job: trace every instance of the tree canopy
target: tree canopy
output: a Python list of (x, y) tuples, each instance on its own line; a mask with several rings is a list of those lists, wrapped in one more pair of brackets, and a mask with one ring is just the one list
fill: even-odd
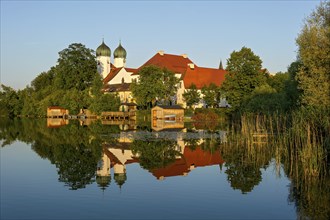
[(162, 69), (156, 66), (147, 66), (138, 71), (139, 77), (138, 81), (133, 81), (130, 88), (137, 103), (139, 107), (146, 108), (153, 107), (156, 103), (156, 101), (161, 102), (167, 102), (168, 105), (171, 100), (171, 97), (175, 95), (177, 85), (180, 80), (176, 78), (174, 73), (166, 69)]
[(330, 88), (329, 84), (330, 78), (330, 8), (330, 1), (321, 2), (321, 3), (317, 8), (306, 20), (300, 34), (297, 39), (298, 51), (298, 60), (300, 60), (302, 64), (296, 76), (298, 87), (302, 92), (301, 97), (301, 104), (306, 106), (319, 107), (330, 107), (330, 100), (329, 96), (330, 92)]
[(191, 86), (184, 92), (183, 97), (185, 99), (187, 106), (191, 108), (194, 105), (199, 103), (200, 99), (200, 94), (195, 84), (191, 84)]
[(262, 62), (259, 56), (255, 55), (250, 48), (243, 47), (240, 51), (235, 51), (231, 53), (230, 57), (227, 61), (227, 68), (228, 74), (226, 75), (226, 79), (222, 85), (221, 89), (225, 92), (227, 99), (233, 110), (239, 109), (242, 103), (251, 93), (255, 88), (265, 83), (266, 79), (265, 73), (262, 69)]

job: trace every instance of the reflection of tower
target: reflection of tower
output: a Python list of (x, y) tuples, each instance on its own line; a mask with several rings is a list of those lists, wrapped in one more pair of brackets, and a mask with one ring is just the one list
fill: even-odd
[(115, 181), (120, 188), (124, 184), (127, 179), (126, 171), (126, 167), (125, 164), (120, 163), (116, 163), (113, 167), (114, 171), (114, 177)]
[(98, 73), (104, 78), (108, 75), (111, 69), (110, 63), (111, 51), (109, 47), (102, 41), (102, 44), (98, 47), (96, 51), (97, 69)]
[(111, 180), (110, 169), (110, 160), (107, 155), (103, 153), (103, 155), (101, 159), (98, 163), (97, 166), (97, 170), (96, 175), (97, 173), (96, 180), (96, 181), (99, 187), (103, 189), (103, 190), (110, 185)]

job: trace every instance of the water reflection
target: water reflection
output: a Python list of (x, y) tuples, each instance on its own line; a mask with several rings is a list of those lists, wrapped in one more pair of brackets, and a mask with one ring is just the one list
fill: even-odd
[[(130, 121), (112, 126), (110, 122), (90, 121), (46, 121), (46, 119), (35, 120), (27, 119), (21, 120), (17, 119), (11, 120), (0, 119), (0, 138), (2, 147), (9, 145), (17, 140), (30, 144), (32, 149), (42, 158), (47, 159), (56, 166), (59, 181), (71, 190), (81, 189), (94, 183), (103, 190), (116, 186), (121, 187), (130, 180), (126, 169), (129, 164), (137, 164), (156, 179), (165, 181), (170, 178), (188, 175), (197, 168), (216, 165), (223, 169), (228, 182), (233, 189), (245, 194), (252, 192), (262, 181), (262, 171), (268, 167), (271, 161), (275, 161), (277, 165), (276, 173), (278, 177), (287, 176), (291, 181), (288, 197), (288, 201), (297, 207), (298, 217), (307, 218), (327, 219), (330, 215), (330, 195), (329, 164), (318, 164), (320, 172), (313, 176), (305, 174), (303, 165), (299, 160), (299, 154), (282, 144), (280, 145), (279, 135), (269, 135), (270, 131), (266, 127), (254, 126), (253, 128), (229, 126), (223, 130), (214, 127), (210, 130), (203, 130), (192, 125), (184, 126), (180, 123), (176, 129), (161, 123), (156, 123), (157, 129), (151, 132), (136, 129), (140, 126)], [(266, 138), (261, 139), (262, 144), (257, 144), (255, 136), (256, 132), (267, 134)], [(284, 173), (280, 173), (281, 167), (285, 168)]]

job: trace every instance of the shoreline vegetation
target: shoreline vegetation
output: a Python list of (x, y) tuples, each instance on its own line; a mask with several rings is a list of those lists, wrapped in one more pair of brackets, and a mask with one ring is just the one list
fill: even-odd
[[(183, 96), (187, 104), (184, 121), (195, 123), (199, 128), (215, 131), (221, 126), (229, 126), (231, 131), (239, 132), (238, 144), (253, 145), (255, 139), (265, 139), (272, 141), (272, 145), (277, 146), (277, 150), (287, 152), (286, 156), (277, 160), (295, 161), (303, 168), (298, 172), (303, 172), (308, 177), (318, 176), (322, 173), (329, 174), (330, 130), (330, 65), (330, 1), (323, 1), (305, 20), (301, 31), (296, 40), (298, 48), (296, 61), (292, 62), (288, 68), (287, 72), (270, 75), (262, 65), (262, 59), (249, 48), (243, 47), (238, 51), (233, 51), (227, 61), (226, 78), (222, 85), (218, 87), (213, 84), (204, 86), (199, 92), (194, 84), (186, 90)], [(59, 52), (58, 63), (48, 71), (40, 73), (25, 89), (16, 91), (9, 86), (1, 85), (0, 94), (0, 116), (9, 117), (32, 117), (39, 118), (46, 115), (46, 109), (51, 106), (60, 106), (69, 111), (73, 115), (78, 115), (81, 109), (87, 109), (99, 116), (104, 111), (119, 111), (121, 104), (118, 94), (102, 92), (103, 84), (101, 77), (97, 72), (97, 65), (94, 51), (79, 43), (73, 43), (67, 48)], [(150, 109), (158, 104), (168, 104), (172, 102), (171, 97), (175, 93), (178, 81), (174, 79), (174, 75), (168, 70), (153, 66), (147, 66), (138, 71), (146, 81), (157, 82), (163, 86), (162, 90), (158, 91), (154, 83), (149, 83), (142, 88), (140, 84), (135, 81), (130, 89), (140, 111), (147, 111), (149, 114), (138, 114), (136, 121), (143, 123), (148, 127), (150, 118)], [(216, 108), (223, 97), (230, 103), (230, 108)], [(194, 108), (199, 102), (211, 108), (199, 109)], [(150, 77), (156, 72), (160, 74), (161, 78)], [(145, 93), (149, 95), (146, 101)], [(292, 175), (297, 171), (291, 170)]]

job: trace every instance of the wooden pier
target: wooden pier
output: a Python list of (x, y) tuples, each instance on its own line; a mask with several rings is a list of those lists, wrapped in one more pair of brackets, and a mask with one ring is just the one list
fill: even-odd
[(128, 112), (102, 112), (100, 118), (103, 119), (116, 121), (127, 120), (135, 120), (136, 118), (136, 116), (135, 111), (132, 111)]

